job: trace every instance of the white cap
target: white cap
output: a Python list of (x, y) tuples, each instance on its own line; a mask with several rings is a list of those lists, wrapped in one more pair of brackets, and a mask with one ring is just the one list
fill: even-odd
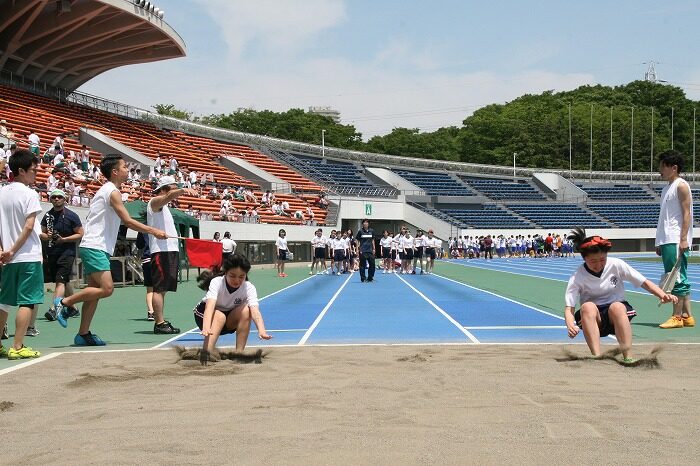
[(154, 191), (155, 192), (156, 192), (160, 191), (163, 187), (171, 185), (176, 185), (178, 184), (174, 177), (172, 176), (164, 176), (159, 179), (159, 180), (158, 184)]

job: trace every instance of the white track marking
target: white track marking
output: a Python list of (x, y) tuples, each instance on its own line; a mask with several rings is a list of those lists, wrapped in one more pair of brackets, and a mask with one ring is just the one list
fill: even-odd
[(327, 312), (349, 281), (353, 276), (353, 274), (349, 274), (345, 281), (332, 297), (331, 299), (323, 309), (309, 328), (298, 343), (299, 346), (304, 345)]
[(478, 339), (471, 333), (467, 330), (446, 312), (432, 301), (426, 296), (421, 292), (414, 287), (409, 283), (402, 277), (397, 275), (397, 277), (427, 302), (435, 309), (439, 312), (449, 321), (454, 325), (473, 343), (480, 343)]

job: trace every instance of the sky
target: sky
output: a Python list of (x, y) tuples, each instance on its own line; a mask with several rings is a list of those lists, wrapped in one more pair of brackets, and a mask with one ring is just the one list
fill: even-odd
[(397, 126), (430, 131), (446, 126), (460, 126), (465, 118), (484, 105), (507, 102), (524, 94), (570, 90), (585, 84), (621, 85), (644, 77), (650, 62), (654, 62), (658, 78), (683, 88), (689, 98), (700, 100), (700, 63), (695, 52), (700, 42), (700, 1), (587, 1), (355, 0), (155, 0), (155, 5), (165, 11), (165, 21), (181, 35), (187, 46), (187, 57), (154, 63), (125, 66), (103, 73), (81, 87), (79, 91), (151, 110), (155, 104), (171, 104), (199, 116), (227, 113), (243, 108), (278, 111), (327, 105), (341, 112), (341, 123), (354, 125), (366, 139), (388, 133)]

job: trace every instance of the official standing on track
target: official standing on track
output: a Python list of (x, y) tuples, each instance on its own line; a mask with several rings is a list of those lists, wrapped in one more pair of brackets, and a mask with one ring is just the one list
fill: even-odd
[[(357, 233), (356, 238), (359, 243), (360, 262), (359, 267), (361, 282), (372, 282), (375, 272), (375, 252), (374, 231), (369, 228), (369, 219), (364, 219), (362, 223), (362, 227)], [(369, 270), (366, 278), (365, 276), (365, 268), (369, 260)]]

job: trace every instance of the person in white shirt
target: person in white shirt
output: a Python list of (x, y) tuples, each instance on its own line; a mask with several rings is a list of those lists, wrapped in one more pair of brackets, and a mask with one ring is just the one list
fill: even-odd
[(342, 268), (345, 260), (346, 246), (345, 242), (342, 238), (342, 234), (339, 232), (335, 232), (335, 235), (332, 234), (329, 243), (332, 253), (331, 274), (335, 273), (337, 275), (341, 275)]
[[(565, 295), (565, 320), (569, 337), (574, 339), (579, 332), (579, 328), (583, 329), (586, 342), (594, 357), (601, 357), (600, 338), (612, 334), (616, 336), (623, 356), (623, 364), (635, 364), (634, 360), (631, 356), (632, 332), (630, 321), (637, 313), (625, 299), (624, 281), (628, 281), (636, 287), (642, 287), (665, 303), (670, 302), (677, 303), (679, 298), (665, 292), (621, 259), (608, 257), (608, 253), (612, 246), (611, 242), (599, 236), (587, 237), (584, 228), (575, 228), (569, 237), (573, 240), (576, 248), (583, 258), (584, 262), (569, 279)], [(580, 310), (576, 310), (576, 303), (580, 303)]]
[(189, 172), (188, 176), (190, 183), (192, 186), (196, 185), (197, 181), (197, 173), (194, 169)]
[(423, 254), (425, 245), (424, 244), (424, 239), (422, 230), (417, 230), (416, 236), (413, 241), (414, 253), (412, 270), (412, 274), (416, 274), (417, 265), (421, 266), (420, 267), (420, 274), (424, 274), (424, 269)]
[(44, 285), (42, 263), (41, 226), (36, 217), (42, 212), (38, 193), (28, 186), (35, 184), (38, 164), (38, 160), (33, 153), (27, 150), (18, 150), (10, 159), (9, 165), (15, 180), (0, 189), (0, 265), (2, 269), (0, 280), (0, 329), (4, 328), (7, 322), (10, 307), (18, 306), (15, 321), (15, 333), (12, 347), (6, 350), (0, 343), (0, 356), (13, 360), (39, 357), (41, 353), (23, 345), (24, 338), (30, 323), (32, 312), (44, 299)]
[(66, 135), (65, 133), (64, 133), (57, 135), (54, 141), (53, 145), (57, 154), (59, 154), (63, 155), (65, 150), (64, 145), (64, 139)]
[(310, 205), (307, 205), (306, 210), (306, 217), (309, 225), (314, 225), (315, 217), (315, 215)]
[(388, 230), (384, 230), (383, 235), (380, 241), (383, 274), (390, 273), (394, 273), (393, 262), (391, 255), (393, 238), (390, 234)]
[(262, 315), (259, 309), (259, 302), (256, 288), (248, 279), (248, 274), (251, 268), (249, 260), (241, 254), (234, 254), (225, 260), (222, 267), (222, 271), (216, 274), (210, 271), (205, 271), (198, 277), (199, 287), (207, 292), (205, 296), (198, 304), (193, 311), (194, 319), (204, 338), (200, 360), (201, 364), (206, 364), (211, 356), (216, 356), (216, 343), (220, 335), (236, 333), (236, 351), (241, 352), (245, 349), (249, 335), (251, 320), (255, 325), (258, 331), (258, 338), (262, 340), (269, 340), (273, 337), (267, 333)]
[(695, 327), (695, 321), (691, 311), (691, 284), (687, 276), (687, 266), (693, 239), (693, 204), (692, 191), (687, 181), (680, 176), (683, 171), (685, 162), (682, 154), (674, 150), (668, 150), (659, 155), (659, 162), (658, 169), (662, 179), (668, 183), (661, 192), (661, 203), (655, 241), (656, 254), (661, 256), (665, 272), (669, 273), (674, 267), (677, 261), (680, 261), (678, 278), (672, 290), (673, 294), (679, 298), (678, 303), (674, 307), (671, 317), (658, 327), (668, 329), (688, 327)]
[(151, 282), (153, 286), (152, 304), (154, 315), (154, 334), (180, 334), (180, 329), (173, 326), (164, 316), (165, 294), (170, 291), (177, 292), (179, 265), (179, 248), (178, 233), (171, 213), (168, 204), (183, 195), (194, 195), (194, 190), (178, 188), (175, 178), (169, 176), (163, 176), (154, 191), (154, 197), (147, 203), (147, 224), (154, 228), (165, 231), (168, 235), (168, 239), (159, 239), (149, 235), (149, 246), (151, 257)]
[(288, 276), (284, 271), (285, 265), (285, 261), (287, 260), (288, 250), (287, 242), (286, 237), (286, 232), (284, 229), (280, 229), (278, 233), (278, 237), (275, 244), (276, 248), (277, 258), (277, 264), (278, 276), (283, 278)]
[(235, 250), (237, 246), (236, 242), (232, 240), (230, 231), (226, 231), (222, 240), (221, 239), (222, 245), (222, 249), (223, 261), (229, 256), (235, 253)]
[(62, 168), (65, 164), (65, 158), (63, 154), (64, 153), (58, 152), (53, 159), (53, 166), (57, 168)]
[(100, 166), (102, 173), (108, 181), (94, 194), (84, 228), (85, 232), (80, 244), (80, 257), (82, 261), (84, 273), (89, 285), (77, 293), (67, 297), (55, 297), (54, 306), (59, 324), (65, 328), (67, 323), (65, 310), (69, 307), (82, 302), (81, 321), (79, 330), (73, 339), (76, 346), (102, 346), (107, 343), (90, 331), (90, 325), (94, 316), (100, 299), (111, 296), (114, 288), (111, 272), (110, 258), (114, 251), (119, 231), (121, 225), (154, 236), (159, 239), (165, 239), (169, 236), (165, 231), (145, 225), (131, 218), (122, 201), (119, 188), (128, 178), (128, 167), (120, 155), (107, 155), (102, 158)]
[(429, 228), (427, 236), (424, 240), (425, 244), (426, 268), (426, 273), (430, 275), (433, 271), (435, 258), (436, 258), (440, 250), (441, 242), (438, 238), (434, 237), (434, 231)]
[(311, 269), (308, 275), (313, 275), (315, 269), (318, 267), (316, 274), (327, 273), (326, 262), (326, 246), (328, 241), (326, 237), (324, 236), (321, 228), (318, 228), (311, 240), (311, 252), (312, 260)]
[(30, 151), (35, 155), (38, 156), (40, 155), (40, 139), (33, 129), (31, 129), (28, 138), (28, 142)]
[(175, 157), (171, 155), (169, 162), (169, 175), (176, 175), (178, 171), (178, 163)]
[(57, 178), (54, 175), (55, 170), (51, 170), (50, 174), (47, 180), (47, 193), (50, 193), (58, 188), (59, 182)]
[(403, 274), (409, 274), (412, 272), (411, 268), (411, 264), (413, 260), (414, 252), (414, 238), (410, 234), (407, 228), (402, 230), (402, 234), (400, 238), (400, 247), (403, 252), (401, 272)]

